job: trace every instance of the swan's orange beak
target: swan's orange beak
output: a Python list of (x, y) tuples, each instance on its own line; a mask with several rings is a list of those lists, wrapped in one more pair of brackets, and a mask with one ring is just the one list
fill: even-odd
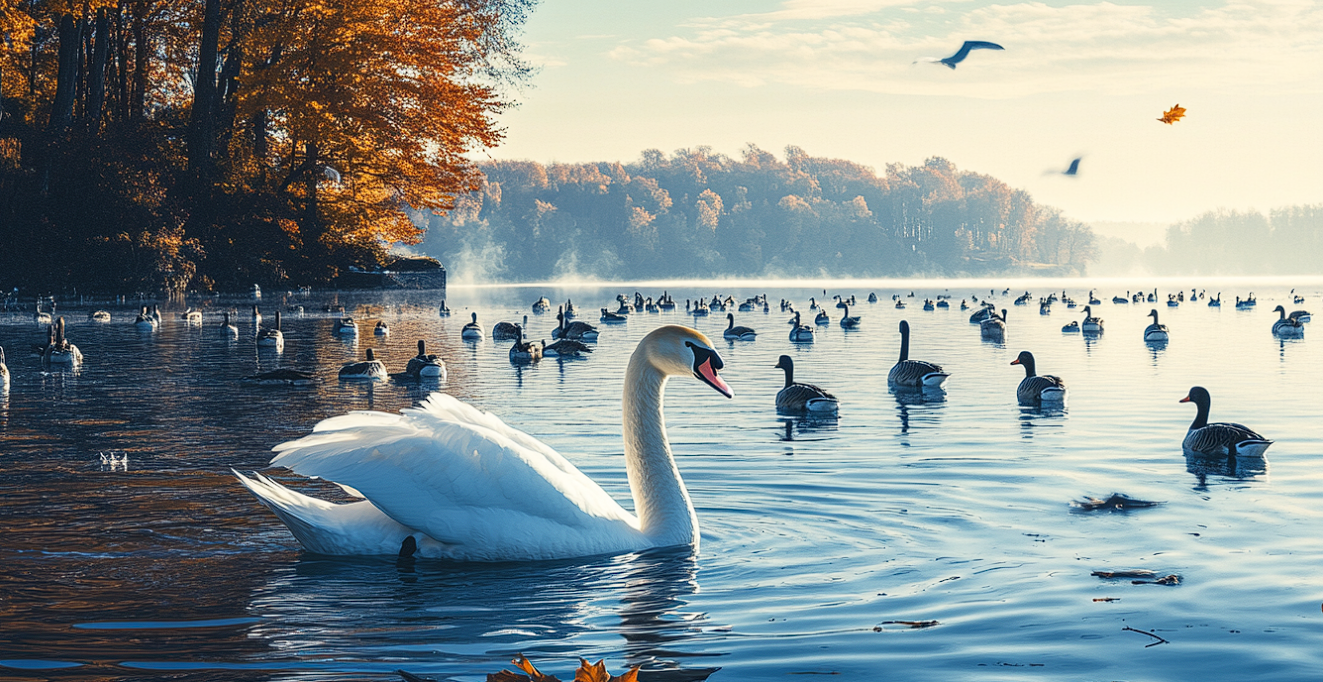
[(1178, 401), (1180, 403), (1190, 402), (1191, 398), (1187, 395), (1187, 396), (1183, 398)]
[(701, 380), (713, 387), (728, 398), (733, 398), (733, 390), (720, 376), (712, 366), (711, 358), (706, 358), (696, 367), (696, 372)]

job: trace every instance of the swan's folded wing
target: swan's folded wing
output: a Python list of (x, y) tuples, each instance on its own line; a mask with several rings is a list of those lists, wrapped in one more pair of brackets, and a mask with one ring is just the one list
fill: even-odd
[(390, 517), (446, 543), (491, 543), (494, 535), (510, 534), (510, 542), (536, 541), (536, 534), (556, 532), (557, 527), (589, 530), (606, 522), (637, 527), (637, 520), (564, 457), (540, 441), (503, 423), (500, 419), (439, 392), (400, 415), (372, 412), (356, 412), (322, 421), (307, 437), (278, 445), (271, 464), (353, 487)]

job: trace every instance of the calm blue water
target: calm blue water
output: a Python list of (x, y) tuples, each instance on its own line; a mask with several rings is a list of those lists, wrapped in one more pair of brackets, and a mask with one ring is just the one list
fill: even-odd
[[(695, 321), (722, 352), (735, 398), (728, 401), (697, 381), (672, 380), (665, 405), (673, 448), (700, 517), (702, 550), (496, 566), (333, 559), (303, 553), (282, 524), (239, 487), (227, 470), (264, 470), (273, 445), (306, 434), (317, 421), (353, 409), (399, 410), (438, 386), (339, 384), (335, 370), (371, 347), (397, 372), (423, 337), (448, 363), (450, 379), (439, 387), (552, 444), (629, 507), (620, 436), (620, 390), (626, 359), (640, 337), (660, 323), (696, 323), (683, 313), (633, 316), (626, 325), (606, 327), (591, 358), (512, 367), (505, 342), (461, 342), (458, 331), (474, 310), (484, 326), (522, 317), (540, 294), (593, 312), (633, 286), (451, 289), (447, 320), (424, 295), (338, 297), (339, 304), (378, 306), (356, 314), (365, 332), (379, 318), (392, 325), (390, 338), (336, 339), (321, 296), (264, 302), (265, 314), (303, 304), (306, 316), (286, 312), (284, 353), (256, 350), (247, 312), (239, 316), (240, 341), (222, 341), (210, 316), (201, 328), (171, 318), (155, 333), (138, 332), (126, 307), (108, 324), (85, 323), (86, 308), (68, 310), (71, 338), (88, 356), (81, 371), (46, 373), (26, 349), (45, 335), (23, 315), (0, 320), (13, 381), (0, 412), (0, 679), (135, 679), (173, 673), (192, 679), (396, 679), (394, 669), (462, 681), (482, 680), (521, 651), (547, 672), (569, 679), (578, 657), (605, 658), (611, 672), (642, 664), (642, 680), (773, 680), (832, 673), (843, 679), (1297, 680), (1318, 678), (1323, 667), (1323, 472), (1318, 390), (1323, 364), (1312, 327), (1303, 340), (1278, 341), (1269, 334), (1275, 304), (1323, 312), (1323, 281), (1008, 281), (833, 284), (829, 292), (858, 296), (859, 332), (822, 327), (814, 345), (792, 345), (777, 300), (788, 297), (803, 311), (823, 287), (727, 283), (668, 286), (675, 298), (767, 293), (774, 312), (737, 314), (737, 322), (760, 330), (755, 342), (723, 342), (724, 315)], [(1264, 460), (1186, 459), (1179, 445), (1195, 409), (1177, 402), (1196, 383), (1213, 393), (1212, 419), (1242, 422), (1276, 441)], [(773, 409), (782, 352), (795, 358), (798, 377), (833, 391), (843, 403), (838, 421), (786, 425)], [(952, 374), (945, 401), (917, 402), (892, 395), (884, 379), (898, 352), (898, 320), (913, 326), (912, 357), (942, 363)], [(1151, 304), (1112, 305), (1111, 295), (1156, 287), (1165, 295), (1183, 285), (1222, 290), (1225, 307), (1157, 305), (1173, 339), (1162, 349), (1141, 342)], [(1025, 348), (1071, 385), (1065, 414), (1039, 414), (1014, 404), (1022, 369), (1007, 364)], [(1010, 313), (1006, 344), (984, 343), (958, 302), (993, 286)], [(238, 378), (276, 365), (315, 370), (322, 381), (312, 388), (250, 387)], [(1098, 340), (1060, 333), (1097, 287), (1107, 331)], [(1070, 502), (1117, 492), (1163, 504), (1125, 512), (1082, 512)], [(1077, 310), (1010, 305), (1014, 294), (1065, 289), (1082, 304)], [(1181, 576), (1176, 587), (1094, 577), (1093, 570), (1147, 569)], [(952, 309), (922, 312), (922, 298), (950, 289)], [(536, 338), (549, 338), (555, 315), (529, 316)], [(1258, 308), (1239, 312), (1229, 304), (1252, 289)], [(889, 296), (914, 289), (907, 311), (894, 310)], [(1295, 306), (1286, 295), (1292, 286), (1309, 301)], [(896, 621), (937, 621), (920, 629)]]

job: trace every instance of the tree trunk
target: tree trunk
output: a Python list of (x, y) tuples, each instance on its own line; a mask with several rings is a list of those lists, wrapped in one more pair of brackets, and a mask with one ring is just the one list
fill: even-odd
[(138, 0), (135, 4), (133, 31), (135, 47), (135, 56), (133, 87), (131, 99), (131, 120), (140, 121), (144, 119), (146, 114), (146, 98), (147, 74), (151, 49), (147, 39), (146, 22), (147, 9), (145, 0)]
[(195, 172), (203, 170), (210, 166), (215, 132), (216, 94), (216, 76), (220, 27), (220, 0), (205, 0), (204, 11), (204, 21), (199, 49), (198, 63), (194, 80), (194, 95), (189, 132), (189, 169)]
[(92, 67), (89, 76), (89, 92), (87, 110), (86, 115), (90, 126), (94, 131), (100, 127), (105, 96), (105, 79), (109, 48), (109, 33), (110, 25), (106, 11), (104, 7), (98, 9), (95, 27), (95, 41), (93, 51)]
[(125, 27), (124, 16), (126, 9), (126, 4), (122, 0), (116, 10), (115, 19), (115, 34), (117, 38), (116, 51), (116, 77), (115, 81), (118, 107), (117, 117), (120, 122), (128, 121), (129, 115), (128, 72), (128, 38)]
[(77, 63), (80, 39), (77, 25), (73, 16), (65, 13), (62, 18), (59, 26), (58, 67), (56, 82), (56, 91), (50, 121), (50, 128), (64, 128), (71, 122), (75, 99)]

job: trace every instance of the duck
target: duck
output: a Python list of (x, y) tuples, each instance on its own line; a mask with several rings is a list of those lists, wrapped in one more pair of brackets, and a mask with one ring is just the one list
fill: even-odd
[(552, 339), (563, 338), (580, 341), (597, 341), (599, 334), (597, 328), (585, 322), (577, 321), (570, 322), (568, 314), (558, 311), (557, 319), (559, 323), (558, 327), (552, 330)]
[(44, 364), (77, 366), (83, 362), (83, 355), (76, 345), (67, 340), (65, 333), (65, 321), (61, 315), (52, 327), (52, 340), (46, 347), (42, 357)]
[(1036, 375), (1034, 357), (1030, 351), (1021, 351), (1015, 360), (1011, 361), (1010, 365), (1023, 365), (1026, 375), (1017, 388), (1017, 399), (1020, 404), (1029, 405), (1056, 404), (1064, 402), (1066, 397), (1066, 384), (1060, 377), (1049, 375)]
[[(628, 318), (625, 316), (610, 312), (607, 308), (601, 308), (601, 314), (599, 321), (603, 323), (614, 324), (627, 322)], [(706, 314), (706, 309), (704, 309), (704, 314)]]
[(537, 362), (541, 360), (543, 356), (543, 345), (529, 341), (527, 342), (523, 341), (523, 332), (522, 328), (518, 328), (518, 333), (512, 346), (509, 351), (509, 357), (511, 362)]
[(980, 332), (982, 337), (989, 340), (998, 341), (1004, 341), (1008, 311), (1004, 308), (999, 316), (996, 311), (990, 309), (991, 313), (985, 319), (980, 322)]
[(497, 323), (493, 328), (491, 335), (494, 340), (510, 340), (517, 339), (521, 334), (523, 329), (527, 329), (527, 317), (525, 314), (522, 325), (503, 321)]
[(8, 391), (10, 384), (10, 374), (5, 361), (5, 356), (3, 347), (0, 347), (0, 391)]
[(1179, 403), (1193, 402), (1197, 408), (1197, 413), (1182, 443), (1184, 449), (1190, 452), (1205, 455), (1242, 455), (1255, 457), (1263, 455), (1266, 450), (1273, 442), (1241, 424), (1231, 423), (1209, 423), (1208, 419), (1211, 397), (1205, 388), (1195, 385)]
[(111, 321), (111, 314), (107, 311), (103, 310), (89, 311), (88, 321), (92, 322), (105, 323)]
[(1090, 333), (1101, 333), (1104, 329), (1103, 319), (1092, 316), (1091, 306), (1085, 306), (1084, 310), (1085, 316), (1083, 323), (1081, 325), (1081, 330)]
[(471, 313), (471, 321), (463, 326), (461, 333), (461, 338), (467, 340), (481, 340), (484, 336), (481, 328), (477, 322), (477, 312)]
[(1147, 326), (1144, 331), (1144, 340), (1147, 342), (1165, 342), (1169, 340), (1168, 327), (1159, 323), (1158, 311), (1154, 308), (1149, 314), (1153, 319), (1153, 323)]
[(669, 445), (662, 409), (664, 391), (670, 377), (693, 377), (729, 398), (734, 392), (719, 374), (725, 363), (705, 335), (688, 328), (666, 324), (644, 336), (628, 360), (622, 401), (624, 458), (636, 514), (628, 511), (553, 448), (496, 417), (439, 391), (399, 414), (360, 411), (322, 421), (304, 438), (278, 445), (271, 465), (286, 467), (299, 475), (322, 478), (356, 490), (365, 500), (339, 505), (303, 495), (255, 472), (251, 477), (232, 471), (243, 486), (281, 519), (307, 551), (332, 555), (397, 555), (406, 538), (414, 538), (420, 557), (479, 562), (551, 560), (635, 552), (653, 548), (700, 545), (698, 518)]
[(230, 339), (237, 339), (239, 334), (237, 327), (231, 323), (231, 313), (227, 311), (223, 313), (223, 323), (220, 327), (221, 334)]
[(262, 328), (258, 330), (256, 341), (257, 346), (262, 347), (273, 347), (277, 349), (283, 349), (284, 340), (281, 328), (281, 312), (275, 313), (275, 326), (272, 328)]
[(1293, 317), (1288, 317), (1283, 306), (1277, 305), (1273, 312), (1279, 312), (1279, 319), (1272, 324), (1272, 333), (1277, 336), (1281, 337), (1296, 338), (1303, 337), (1304, 331), (1303, 322)]
[(785, 376), (785, 385), (777, 394), (775, 400), (776, 407), (779, 412), (808, 412), (821, 414), (837, 412), (839, 404), (834, 396), (818, 386), (794, 381), (794, 370), (792, 357), (782, 354), (774, 368), (783, 369)]
[(389, 336), (390, 332), (390, 329), (387, 323), (383, 320), (379, 320), (375, 325), (373, 330), (374, 336)]
[(423, 378), (445, 380), (447, 375), (447, 369), (443, 360), (438, 355), (426, 353), (426, 341), (421, 339), (417, 343), (418, 354), (408, 361), (405, 373), (416, 380)]
[(532, 304), (532, 312), (536, 314), (542, 314), (548, 312), (551, 306), (550, 302), (545, 296), (540, 298)]
[(743, 326), (735, 326), (733, 313), (727, 313), (728, 325), (723, 334), (724, 338), (732, 340), (744, 340), (751, 341), (756, 339), (756, 331), (751, 328)]
[(157, 322), (150, 316), (147, 306), (143, 306), (140, 311), (135, 320), (135, 327), (144, 330), (155, 330), (158, 326)]
[(366, 361), (345, 363), (338, 372), (339, 378), (343, 380), (385, 380), (389, 377), (385, 367), (381, 361), (376, 359), (373, 349), (368, 348), (366, 352)]
[(451, 311), (448, 307), (444, 298), (440, 301), (439, 312), (439, 317), (448, 317), (451, 315)]
[(542, 351), (543, 355), (549, 357), (579, 357), (593, 352), (593, 348), (577, 340), (566, 338), (562, 338), (548, 345), (544, 341)]
[(857, 329), (860, 322), (860, 316), (849, 316), (849, 307), (847, 304), (844, 308), (844, 312), (842, 317), (839, 321), (839, 325), (844, 329)]
[(814, 340), (814, 331), (813, 327), (802, 324), (800, 313), (796, 311), (792, 323), (792, 328), (789, 334), (789, 341), (799, 343), (812, 343)]
[(907, 321), (901, 319), (899, 326), (901, 341), (899, 360), (891, 369), (888, 376), (888, 384), (894, 387), (909, 388), (929, 388), (940, 389), (944, 386), (949, 376), (941, 366), (928, 362), (908, 359), (910, 329)]

